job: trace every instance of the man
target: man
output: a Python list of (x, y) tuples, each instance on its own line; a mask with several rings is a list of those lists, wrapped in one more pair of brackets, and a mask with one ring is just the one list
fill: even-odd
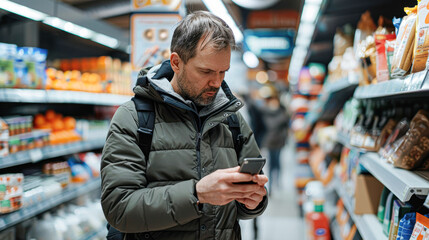
[[(125, 239), (241, 239), (240, 230), (237, 219), (250, 219), (262, 214), (268, 204), (264, 185), (269, 180), (263, 175), (251, 175), (238, 172), (238, 164), (246, 157), (258, 157), (260, 153), (250, 129), (238, 111), (242, 103), (234, 97), (223, 79), (230, 66), (231, 49), (234, 45), (234, 38), (231, 30), (223, 20), (207, 12), (195, 12), (182, 20), (176, 28), (172, 38), (170, 59), (159, 66), (153, 67), (147, 74), (149, 80), (147, 86), (137, 86), (133, 89), (137, 96), (153, 100), (156, 115), (150, 154), (147, 160), (138, 145), (138, 122), (136, 110), (132, 100), (119, 107), (113, 118), (104, 149), (101, 169), (102, 183), (101, 203), (107, 220), (113, 227), (126, 234)], [(235, 150), (231, 133), (225, 121), (228, 116), (236, 111), (240, 122), (240, 130), (244, 137), (244, 143), (238, 159)], [(252, 180), (256, 184), (233, 184)]]

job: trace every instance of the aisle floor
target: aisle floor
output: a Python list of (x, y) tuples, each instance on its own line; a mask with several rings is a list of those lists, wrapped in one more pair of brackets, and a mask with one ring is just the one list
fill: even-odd
[[(282, 240), (286, 239), (291, 240), (301, 240), (305, 239), (304, 219), (300, 217), (297, 202), (297, 192), (294, 186), (295, 170), (294, 146), (293, 141), (289, 141), (290, 144), (283, 148), (281, 154), (281, 164), (282, 170), (280, 182), (280, 188), (275, 188), (269, 199), (269, 204), (267, 209), (262, 216), (258, 217), (257, 221), (258, 227), (258, 240)], [(254, 240), (253, 225), (253, 220), (239, 221), (242, 228), (242, 234), (243, 240)], [(264, 166), (264, 171), (268, 173), (268, 168)], [(263, 156), (267, 156), (266, 152), (263, 151)]]

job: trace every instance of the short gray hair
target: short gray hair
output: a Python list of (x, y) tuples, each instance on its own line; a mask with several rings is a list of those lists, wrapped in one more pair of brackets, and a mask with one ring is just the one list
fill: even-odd
[(197, 11), (188, 15), (182, 20), (178, 24), (174, 32), (170, 48), (171, 52), (176, 52), (185, 63), (190, 59), (196, 55), (196, 49), (201, 38), (205, 38), (204, 39), (201, 45), (202, 50), (208, 43), (217, 50), (222, 50), (228, 47), (235, 48), (235, 41), (233, 33), (231, 29), (222, 19), (207, 11)]

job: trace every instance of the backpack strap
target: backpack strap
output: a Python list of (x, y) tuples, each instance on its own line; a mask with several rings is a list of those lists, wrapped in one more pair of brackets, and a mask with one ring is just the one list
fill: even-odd
[(242, 147), (244, 143), (244, 138), (241, 132), (240, 125), (237, 115), (234, 113), (227, 118), (228, 122), (228, 125), (233, 137), (234, 148), (237, 156), (237, 161), (239, 158), (239, 157)]
[(148, 159), (150, 151), (155, 119), (155, 115), (153, 103), (151, 100), (147, 99), (140, 98), (135, 96), (132, 99), (136, 107), (138, 118), (139, 127), (138, 130), (139, 139), (138, 144), (144, 155), (146, 159)]

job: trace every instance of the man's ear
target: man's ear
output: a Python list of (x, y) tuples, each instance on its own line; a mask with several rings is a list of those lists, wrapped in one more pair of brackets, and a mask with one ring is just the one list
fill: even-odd
[(170, 56), (170, 63), (173, 71), (177, 74), (179, 74), (181, 70), (181, 63), (182, 61), (179, 55), (176, 52), (172, 52)]

